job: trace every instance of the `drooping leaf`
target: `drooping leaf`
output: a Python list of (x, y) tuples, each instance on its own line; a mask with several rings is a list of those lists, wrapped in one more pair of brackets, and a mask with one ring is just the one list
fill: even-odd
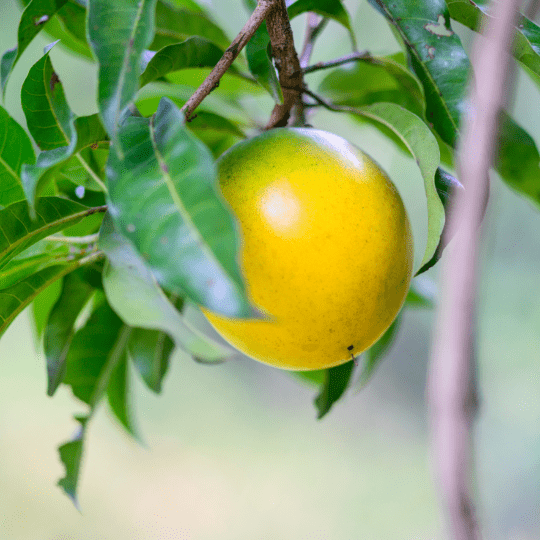
[[(435, 176), (435, 185), (436, 189), (445, 211), (448, 211), (450, 202), (455, 196), (456, 191), (463, 188), (462, 184), (451, 174), (438, 167)], [(446, 237), (447, 226), (445, 221), (445, 225), (441, 231), (439, 241), (431, 259), (423, 261), (421, 268), (417, 271), (416, 275), (420, 275), (436, 264), (441, 258), (443, 251), (450, 239)]]
[(81, 5), (76, 1), (68, 0), (50, 21), (46, 29), (47, 33), (55, 39), (60, 39), (59, 46), (84, 57), (93, 60), (92, 54), (86, 38), (86, 16), (87, 12), (85, 7)]
[(370, 379), (384, 357), (394, 340), (401, 322), (401, 312), (389, 327), (374, 345), (373, 345), (362, 355), (362, 365), (361, 372), (358, 383), (360, 388), (364, 387)]
[(223, 50), (213, 43), (201, 37), (192, 37), (182, 42), (166, 46), (157, 52), (148, 63), (140, 79), (140, 85), (141, 87), (168, 74), (169, 73), (187, 68), (198, 67), (214, 67), (223, 55)]
[(428, 235), (426, 249), (421, 264), (423, 266), (432, 259), (439, 243), (445, 220), (444, 207), (438, 194), (435, 183), (435, 178), (440, 159), (439, 147), (435, 138), (424, 122), (414, 114), (400, 106), (392, 103), (378, 103), (356, 109), (358, 113), (384, 125), (393, 131), (402, 141), (415, 159), (423, 178), (428, 207)]
[(131, 436), (140, 441), (140, 437), (136, 427), (132, 402), (133, 397), (130, 386), (130, 375), (126, 352), (125, 348), (121, 361), (113, 368), (107, 388), (107, 396), (109, 405), (112, 411), (121, 424)]
[(39, 154), (35, 165), (24, 164), (21, 171), (21, 181), (32, 213), (35, 199), (57, 174), (64, 173), (73, 166), (82, 173), (84, 179), (79, 184), (95, 189), (101, 189), (102, 183), (97, 185), (97, 179), (103, 178), (103, 171), (95, 172), (92, 161), (96, 154), (103, 146), (107, 146), (107, 136), (98, 115), (96, 114), (90, 116), (77, 118), (69, 122), (69, 131), (67, 135), (69, 142), (68, 146), (64, 146), (44, 151)]
[(46, 27), (48, 22), (55, 13), (65, 4), (67, 0), (32, 0), (26, 7), (22, 13), (18, 28), (18, 42), (16, 47), (5, 52), (0, 61), (0, 85), (3, 93), (5, 90), (6, 84), (14, 66), (28, 45), (41, 30)]
[(291, 20), (295, 17), (306, 12), (314, 12), (320, 15), (334, 20), (344, 26), (349, 32), (354, 50), (356, 47), (356, 42), (349, 15), (344, 6), (341, 0), (297, 0), (288, 7), (288, 13)]
[(30, 249), (23, 252), (9, 261), (0, 271), (0, 290), (7, 288), (21, 280), (49, 266), (65, 263), (69, 262), (69, 249), (67, 245), (54, 245), (54, 243), (43, 240), (32, 246), (39, 248), (35, 250)]
[(31, 303), (38, 295), (41, 292), (53, 283), (84, 264), (86, 260), (82, 259), (73, 262), (67, 265), (57, 265), (48, 267), (36, 273), (31, 275), (8, 288), (0, 291), (0, 337), (21, 311)]
[(354, 362), (352, 360), (343, 364), (325, 370), (325, 379), (319, 393), (314, 402), (318, 412), (317, 418), (320, 419), (328, 413), (333, 405), (340, 399), (349, 385), (354, 367)]
[(182, 296), (187, 295), (191, 300), (212, 310), (230, 316), (248, 317), (257, 315), (256, 310), (250, 305), (236, 257), (239, 246), (237, 226), (217, 192), (216, 172), (213, 160), (207, 149), (185, 129), (183, 114), (170, 100), (163, 98), (155, 115), (149, 119), (132, 117), (127, 119), (119, 134), (127, 151), (125, 160), (121, 162), (114, 152), (110, 153), (108, 165), (109, 211), (119, 231), (131, 241), (146, 260), (151, 271), (161, 285), (172, 293)]
[(171, 355), (174, 349), (174, 343), (166, 333), (161, 331), (139, 328), (134, 328), (127, 346), (131, 360), (146, 384), (151, 390), (157, 393), (161, 393), (162, 383), (163, 379), (168, 369)]
[(20, 176), (21, 170), (22, 163), (32, 163), (36, 160), (31, 141), (22, 127), (14, 120), (9, 116), (5, 109), (0, 106), (0, 185), (2, 186), (0, 190), (0, 209), (14, 202), (22, 200), (25, 198)]
[(88, 15), (88, 35), (92, 49), (99, 63), (98, 103), (101, 118), (118, 155), (123, 158), (124, 150), (117, 136), (118, 128), (124, 109), (133, 102), (139, 85), (140, 63), (143, 51), (147, 49), (153, 38), (154, 32), (154, 17), (156, 0), (141, 0), (137, 3), (130, 0), (89, 0)]
[(432, 0), (428, 2), (397, 2), (393, 0), (369, 0), (387, 19), (404, 43), (413, 69), (423, 85), (426, 98), (426, 117), (444, 141), (454, 147), (459, 133), (460, 118), (464, 109), (464, 101), (469, 74), (470, 64), (459, 38), (451, 29), (448, 8), (443, 0)]
[(94, 288), (87, 276), (89, 272), (97, 272), (90, 268), (82, 268), (69, 274), (64, 278), (61, 294), (51, 311), (44, 332), (44, 348), (47, 364), (48, 385), (47, 394), (52, 396), (62, 381), (65, 373), (66, 358), (72, 338), (75, 332), (74, 326), (77, 318), (93, 292)]
[(194, 12), (189, 9), (185, 9), (181, 7), (175, 7), (168, 3), (161, 0), (158, 0), (156, 7), (155, 30), (155, 36), (149, 48), (153, 50), (158, 50), (168, 45), (182, 41), (193, 36), (199, 36), (207, 39), (225, 50), (230, 45), (230, 41), (220, 27), (214, 23), (206, 13), (202, 12)]
[(60, 231), (99, 210), (86, 207), (73, 201), (57, 197), (42, 197), (36, 204), (36, 213), (37, 217), (36, 221), (31, 220), (27, 203), (23, 201), (12, 204), (0, 212), (0, 269), (4, 267), (13, 257), (41, 239), (54, 233)]
[(76, 416), (75, 419), (81, 424), (71, 441), (65, 443), (58, 448), (59, 454), (66, 471), (64, 477), (58, 481), (58, 484), (70, 498), (78, 510), (77, 488), (83, 451), (84, 438), (86, 429), (86, 424), (89, 418), (88, 416)]
[(423, 87), (416, 77), (404, 66), (395, 59), (396, 55), (381, 57), (368, 57), (344, 67), (333, 69), (323, 80), (319, 86), (319, 93), (331, 99), (332, 103), (356, 106), (368, 105), (380, 102), (390, 102), (398, 104), (423, 118), (425, 110)]
[(21, 97), (22, 107), (26, 117), (28, 128), (38, 147), (42, 150), (49, 150), (64, 146), (68, 146), (73, 136), (74, 127), (73, 122), (74, 116), (67, 103), (62, 85), (53, 67), (49, 54), (51, 49), (49, 49), (42, 58), (35, 63), (30, 70), (23, 84), (21, 91)]
[(536, 205), (540, 205), (540, 155), (533, 138), (506, 113), (500, 115), (499, 129), (497, 137), (497, 149), (494, 166), (496, 170), (507, 184), (515, 191), (530, 198)]
[(123, 360), (130, 330), (121, 320), (105, 301), (95, 309), (84, 326), (77, 331), (73, 337), (66, 359), (66, 369), (63, 383), (70, 386), (74, 395), (87, 404), (93, 409), (105, 394), (113, 369)]
[(62, 286), (62, 279), (58, 279), (51, 284), (37, 295), (31, 303), (31, 318), (33, 326), (36, 349), (41, 348), (41, 339), (51, 310), (60, 295)]
[(107, 215), (104, 219), (100, 233), (99, 246), (108, 257), (109, 263), (104, 270), (103, 283), (110, 304), (122, 319), (130, 326), (164, 331), (174, 340), (176, 344), (194, 356), (211, 361), (219, 361), (231, 355), (233, 351), (207, 338), (190, 325), (173, 306), (158, 285), (155, 278), (131, 243), (114, 229), (112, 219)]

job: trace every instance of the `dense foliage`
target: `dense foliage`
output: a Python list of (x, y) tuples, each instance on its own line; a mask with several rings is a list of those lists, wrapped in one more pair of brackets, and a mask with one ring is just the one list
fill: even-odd
[[(103, 398), (126, 430), (135, 435), (135, 424), (130, 406), (129, 365), (134, 366), (150, 389), (159, 393), (173, 349), (179, 346), (199, 362), (221, 363), (235, 352), (203, 335), (186, 321), (181, 311), (187, 301), (230, 316), (248, 317), (253, 314), (237, 259), (239, 242), (233, 219), (217, 191), (215, 157), (258, 129), (241, 100), (267, 92), (278, 102), (283, 98), (264, 23), (224, 77), (231, 92), (217, 100), (206, 99), (188, 120), (181, 109), (197, 85), (188, 68), (213, 68), (231, 42), (207, 9), (190, 0), (25, 0), (15, 47), (3, 53), (0, 62), (1, 93), (9, 91), (8, 78), (24, 50), (37, 34), (43, 31), (53, 42), (29, 71), (20, 94), (28, 132), (0, 108), (0, 335), (30, 303), (46, 359), (49, 396), (62, 384), (70, 386), (75, 397), (88, 405), (87, 414), (79, 417), (80, 433), (58, 449), (67, 473), (58, 484), (75, 500), (86, 426)], [(369, 1), (390, 24), (403, 50), (385, 57), (356, 51), (355, 27), (340, 0), (297, 0), (288, 6), (290, 19), (310, 11), (348, 29), (353, 55), (321, 66), (303, 66), (305, 75), (323, 68), (328, 73), (316, 91), (307, 88), (303, 97), (305, 111), (319, 106), (371, 122), (417, 162), (424, 184), (428, 207), (428, 240), (417, 276), (436, 264), (444, 247), (441, 242), (447, 204), (455, 189), (464, 189), (451, 173), (470, 71), (469, 59), (451, 25), (451, 19), (477, 31), (487, 14), (486, 1), (428, 0), (421, 2)], [(498, 142), (496, 171), (516, 191), (540, 204), (540, 157), (534, 141), (509, 115), (503, 114)], [(97, 63), (100, 72), (96, 115), (78, 117), (72, 112), (49, 54), (52, 46), (66, 48)], [(321, 418), (352, 382), (356, 363), (360, 367), (359, 385), (366, 383), (394, 338), (401, 316), (363, 356), (330, 370), (295, 374), (319, 386), (315, 404)], [(516, 27), (513, 55), (534, 81), (540, 82), (540, 27), (522, 15)], [(432, 300), (414, 281), (403, 309), (432, 306)]]

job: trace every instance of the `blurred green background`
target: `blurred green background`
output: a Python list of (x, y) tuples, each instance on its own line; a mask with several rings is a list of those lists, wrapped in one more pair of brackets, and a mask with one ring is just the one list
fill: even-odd
[[(129, 439), (102, 405), (89, 430), (79, 489), (82, 515), (55, 484), (64, 473), (55, 448), (71, 436), (76, 427), (71, 415), (84, 410), (64, 387), (52, 399), (47, 397), (44, 358), (36, 349), (27, 311), (18, 318), (0, 342), (0, 540), (116, 540), (131, 539), (234, 540), (443, 540), (443, 524), (432, 476), (424, 392), (434, 312), (408, 310), (393, 349), (363, 392), (350, 391), (321, 422), (315, 420), (314, 391), (283, 372), (245, 358), (218, 366), (201, 366), (180, 353), (176, 354), (161, 397), (154, 396), (134, 377), (136, 409), (146, 448)], [(485, 238), (479, 296), (479, 379), (481, 398), (480, 416), (475, 431), (478, 509), (486, 540), (535, 540), (540, 538), (540, 214), (531, 204), (510, 192), (494, 174), (489, 208), (484, 227)], [(314, 126), (333, 131), (362, 147), (383, 165), (400, 189), (413, 222), (417, 261), (424, 247), (426, 219), (420, 176), (413, 163), (373, 129), (336, 114), (319, 113), (310, 120)], [(55, 47), (51, 56), (73, 110), (79, 115), (95, 113), (96, 67)], [(360, 46), (380, 55), (393, 52), (398, 48), (384, 21), (366, 2), (346, 2), (353, 16)], [(540, 143), (540, 102), (538, 90), (519, 72), (513, 109), (516, 118)], [(29, 67), (39, 59), (48, 40), (40, 35), (25, 52), (8, 85), (4, 105), (16, 120), (25, 125), (19, 91)], [(327, 60), (348, 52), (348, 37), (338, 25), (330, 23), (315, 48), (313, 61)], [(232, 39), (248, 16), (240, 0), (206, 3)], [(19, 8), (16, 0), (0, 1), (0, 52), (15, 45)], [(272, 106), (265, 96), (244, 102), (263, 122)], [(305, 19), (301, 16), (292, 26), (300, 49)], [(188, 315), (212, 334), (200, 313), (191, 308)], [(321, 76), (312, 74), (307, 82), (313, 90)], [(471, 35), (457, 27), (467, 48)], [(437, 267), (427, 274), (437, 283)]]

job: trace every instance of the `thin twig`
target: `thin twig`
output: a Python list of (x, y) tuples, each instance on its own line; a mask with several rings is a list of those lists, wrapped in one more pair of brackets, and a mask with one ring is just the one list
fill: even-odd
[(58, 236), (52, 235), (47, 237), (46, 240), (51, 241), (55, 241), (73, 244), (88, 244), (96, 242), (98, 239), (99, 233), (89, 235), (85, 236)]
[(265, 129), (270, 129), (275, 127), (286, 126), (294, 106), (302, 107), (301, 96), (304, 85), (302, 71), (294, 45), (294, 41), (286, 6), (284, 0), (277, 0), (276, 8), (268, 13), (266, 22), (270, 38), (275, 65), (279, 75), (279, 80), (283, 95), (283, 103), (275, 105)]
[(476, 327), (475, 307), (478, 266), (479, 226), (489, 183), (488, 173), (493, 157), (498, 117), (505, 100), (505, 92), (508, 87), (510, 58), (508, 52), (513, 31), (513, 22), (520, 0), (494, 3), (494, 15), (485, 26), (485, 37), (476, 38), (473, 49), (472, 62), (476, 76), (470, 90), (469, 113), (464, 119), (464, 128), (458, 151), (458, 172), (465, 189), (458, 191), (449, 211), (447, 239), (455, 233), (454, 243), (442, 259), (441, 297), (435, 330), (427, 390), (430, 411), (432, 443), (438, 486), (448, 520), (452, 540), (476, 540), (480, 538), (472, 495), (472, 424), (477, 406), (474, 338)]
[(258, 4), (246, 23), (238, 35), (224, 53), (222, 57), (193, 95), (189, 99), (182, 108), (188, 122), (191, 115), (196, 108), (203, 100), (208, 95), (219, 85), (219, 81), (261, 24), (272, 10), (275, 9), (277, 0), (259, 0)]
[(367, 50), (362, 52), (354, 52), (350, 54), (330, 61), (324, 62), (319, 62), (310, 66), (303, 68), (304, 74), (310, 73), (315, 71), (329, 68), (338, 66), (349, 63), (354, 61), (371, 60), (373, 61), (377, 59), (371, 57), (370, 53)]
[(306, 30), (303, 47), (299, 60), (301, 67), (304, 68), (309, 64), (315, 41), (322, 31), (326, 26), (328, 22), (328, 18), (322, 18), (320, 21), (317, 13), (309, 12), (308, 14)]

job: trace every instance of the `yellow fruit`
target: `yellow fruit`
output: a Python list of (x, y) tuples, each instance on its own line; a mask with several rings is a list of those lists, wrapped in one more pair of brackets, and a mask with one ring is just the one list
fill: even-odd
[(340, 137), (320, 130), (301, 128), (282, 128), (271, 130), (234, 146), (218, 160), (221, 192), (239, 221), (242, 237), (241, 262), (251, 300), (271, 319), (265, 320), (230, 319), (203, 309), (204, 314), (219, 333), (240, 351), (257, 360), (280, 368), (298, 370), (320, 369), (342, 364), (371, 346), (391, 324), (403, 304), (410, 283), (413, 258), (413, 242), (407, 214), (397, 190), (380, 168), (369, 157)]

